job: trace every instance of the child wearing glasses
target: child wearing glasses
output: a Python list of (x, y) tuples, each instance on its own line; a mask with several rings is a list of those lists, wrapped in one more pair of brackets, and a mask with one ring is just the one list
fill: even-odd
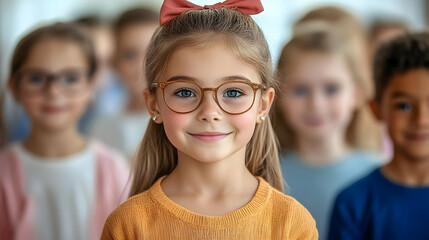
[(374, 64), (374, 74), (376, 86), (376, 98), (371, 104), (374, 114), (380, 121), (384, 122), (393, 144), (393, 156), (390, 162), (380, 168), (376, 169), (341, 192), (335, 202), (329, 233), (329, 239), (414, 239), (418, 240), (429, 239), (429, 232), (427, 228), (429, 220), (429, 33), (415, 33), (399, 37), (381, 46), (377, 52)]
[(256, 14), (263, 10), (259, 1), (228, 1), (211, 6), (201, 7), (186, 1), (170, 1), (166, 0), (161, 10), (161, 26), (154, 35), (149, 46), (145, 64), (148, 87), (144, 92), (147, 108), (152, 117), (139, 150), (134, 170), (134, 180), (129, 199), (113, 212), (107, 219), (101, 239), (318, 239), (314, 220), (305, 208), (294, 199), (283, 194), (283, 189), (275, 137), (268, 115), (273, 100), (275, 83), (268, 46), (261, 30), (248, 14)]
[(24, 108), (32, 124), (30, 134), (23, 142), (6, 146), (0, 153), (0, 239), (99, 239), (105, 220), (112, 210), (119, 205), (122, 196), (126, 196), (125, 188), (129, 173), (125, 160), (118, 154), (94, 141), (90, 141), (81, 136), (78, 131), (78, 121), (91, 100), (93, 92), (93, 83), (92, 78), (96, 68), (93, 46), (86, 33), (72, 24), (59, 23), (37, 29), (24, 37), (17, 45), (12, 60), (9, 86), (15, 98)]
[(276, 100), (274, 128), (280, 140), (282, 157), (281, 162), (282, 173), (288, 186), (287, 192), (305, 206), (314, 217), (321, 239), (326, 239), (331, 209), (336, 196), (340, 190), (377, 167), (379, 161), (376, 154), (364, 147), (369, 142), (378, 142), (364, 135), (366, 129), (373, 127), (376, 123), (362, 117), (368, 109), (365, 107), (368, 96), (363, 84), (363, 79), (356, 64), (356, 59), (350, 51), (350, 47), (343, 38), (333, 31), (320, 29), (297, 35), (284, 47), (278, 65), (281, 83), (281, 93)]

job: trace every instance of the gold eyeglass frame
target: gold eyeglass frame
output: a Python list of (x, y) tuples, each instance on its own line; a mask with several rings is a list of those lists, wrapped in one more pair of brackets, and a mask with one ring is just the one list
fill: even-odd
[[(195, 111), (201, 104), (203, 100), (205, 92), (208, 91), (213, 91), (214, 93), (214, 99), (219, 108), (226, 113), (233, 115), (237, 115), (245, 113), (251, 109), (253, 107), (256, 96), (256, 91), (260, 89), (265, 90), (266, 90), (266, 85), (245, 81), (236, 80), (232, 81), (228, 81), (221, 84), (218, 87), (214, 88), (203, 88), (195, 82), (191, 81), (183, 80), (175, 80), (177, 81), (172, 81), (157, 83), (153, 83), (152, 86), (153, 87), (162, 89), (164, 102), (170, 110), (176, 113), (182, 114), (186, 114)], [(217, 94), (218, 89), (222, 87), (224, 85), (231, 83), (243, 83), (249, 85), (253, 90), (253, 98), (252, 103), (249, 108), (242, 112), (238, 113), (231, 113), (227, 111), (221, 107), (218, 101)], [(164, 91), (167, 86), (171, 84), (177, 82), (195, 84), (201, 91), (201, 96), (200, 100), (198, 104), (194, 109), (190, 111), (184, 112), (177, 111), (171, 108), (167, 103), (165, 99), (165, 93)]]

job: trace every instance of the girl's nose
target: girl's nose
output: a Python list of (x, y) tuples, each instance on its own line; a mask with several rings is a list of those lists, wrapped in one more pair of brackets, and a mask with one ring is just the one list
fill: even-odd
[(198, 119), (202, 121), (206, 121), (210, 122), (214, 121), (218, 121), (222, 119), (222, 111), (221, 109), (216, 102), (214, 92), (205, 92), (205, 93), (202, 97), (201, 103), (197, 110), (198, 112)]
[(416, 124), (420, 125), (421, 126), (429, 125), (429, 106), (426, 104), (420, 104), (417, 108), (416, 112), (415, 113), (415, 118)]
[(56, 79), (51, 79), (51, 81), (47, 81), (46, 84), (43, 89), (45, 94), (49, 96), (55, 96), (61, 94), (60, 88), (59, 84), (54, 80)]
[(309, 100), (309, 106), (311, 110), (320, 110), (323, 106), (325, 104), (325, 100), (323, 94), (322, 94), (318, 92), (314, 92), (314, 91), (309, 94), (308, 102)]

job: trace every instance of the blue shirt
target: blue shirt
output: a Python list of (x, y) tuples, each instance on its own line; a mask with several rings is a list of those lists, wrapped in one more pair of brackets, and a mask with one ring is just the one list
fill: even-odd
[(335, 203), (331, 223), (329, 234), (329, 239), (335, 240), (339, 239), (343, 240), (360, 239), (370, 240), (383, 239), (395, 240), (396, 239), (411, 239), (416, 240), (425, 239), (429, 239), (429, 187), (407, 187), (391, 182), (382, 175), (379, 168), (367, 176), (358, 181), (340, 193)]
[(350, 154), (344, 158), (332, 164), (323, 166), (309, 166), (302, 162), (297, 154), (292, 153), (284, 155), (281, 161), (282, 174), (286, 183), (285, 188), (287, 193), (295, 198), (308, 209), (316, 221), (317, 228), (319, 232), (319, 239), (322, 240), (327, 238), (330, 217), (333, 204), (338, 193), (344, 188), (360, 178), (364, 176), (380, 165), (380, 161), (376, 155), (364, 152), (356, 152)]

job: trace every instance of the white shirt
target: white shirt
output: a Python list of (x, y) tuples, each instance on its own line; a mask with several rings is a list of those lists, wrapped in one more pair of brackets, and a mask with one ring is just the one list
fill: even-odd
[(82, 151), (66, 157), (60, 158), (44, 158), (36, 156), (27, 151), (21, 144), (17, 144), (15, 147), (22, 164), (25, 181), (25, 191), (34, 202), (35, 206), (34, 219), (38, 239), (43, 240), (64, 240), (87, 239), (90, 222), (90, 217), (94, 206), (95, 190), (95, 159), (92, 144), (90, 144)]

